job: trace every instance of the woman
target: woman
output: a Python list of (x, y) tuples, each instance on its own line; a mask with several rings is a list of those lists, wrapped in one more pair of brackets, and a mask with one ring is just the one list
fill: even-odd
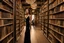
[(29, 15), (26, 19), (26, 30), (25, 35), (25, 39), (24, 43), (31, 43), (30, 38), (30, 26), (29, 19), (30, 21)]

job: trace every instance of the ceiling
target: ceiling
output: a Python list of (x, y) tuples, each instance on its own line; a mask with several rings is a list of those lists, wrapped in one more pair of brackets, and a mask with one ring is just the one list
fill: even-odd
[[(25, 9), (26, 8), (31, 8), (29, 3), (28, 5), (26, 2), (26, 0), (21, 0), (23, 8)], [(38, 10), (40, 8), (41, 6), (46, 0), (36, 0)]]
[(28, 9), (29, 7), (30, 14), (31, 14), (35, 13), (36, 14), (35, 12), (39, 12), (40, 10), (40, 8), (46, 0), (36, 0), (37, 5), (37, 9), (34, 10), (36, 11), (34, 12), (31, 11), (33, 10), (30, 5), (31, 4), (27, 4), (26, 1), (27, 0), (21, 0), (22, 5), (25, 11), (27, 7)]

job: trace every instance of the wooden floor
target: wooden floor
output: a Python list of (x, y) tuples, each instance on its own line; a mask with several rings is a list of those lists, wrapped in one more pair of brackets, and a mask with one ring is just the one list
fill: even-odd
[[(45, 37), (43, 34), (43, 32), (39, 27), (31, 26), (30, 37), (31, 35), (31, 43), (50, 43)], [(26, 27), (24, 25), (24, 30), (22, 32), (20, 37), (18, 41), (18, 43), (24, 43), (24, 36)]]

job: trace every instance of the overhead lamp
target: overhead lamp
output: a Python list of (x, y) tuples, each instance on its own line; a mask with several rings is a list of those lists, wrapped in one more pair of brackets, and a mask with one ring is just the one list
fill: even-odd
[(34, 9), (38, 8), (37, 7), (37, 5), (38, 4), (35, 3), (31, 4), (31, 8)]
[(26, 0), (26, 3), (31, 4), (32, 4), (37, 0)]

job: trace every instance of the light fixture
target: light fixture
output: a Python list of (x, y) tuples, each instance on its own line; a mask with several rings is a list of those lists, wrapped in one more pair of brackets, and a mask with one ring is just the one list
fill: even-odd
[(31, 4), (32, 4), (37, 0), (26, 0), (26, 3)]
[(38, 4), (35, 3), (31, 4), (31, 8), (34, 9), (38, 8), (37, 7), (37, 5)]

